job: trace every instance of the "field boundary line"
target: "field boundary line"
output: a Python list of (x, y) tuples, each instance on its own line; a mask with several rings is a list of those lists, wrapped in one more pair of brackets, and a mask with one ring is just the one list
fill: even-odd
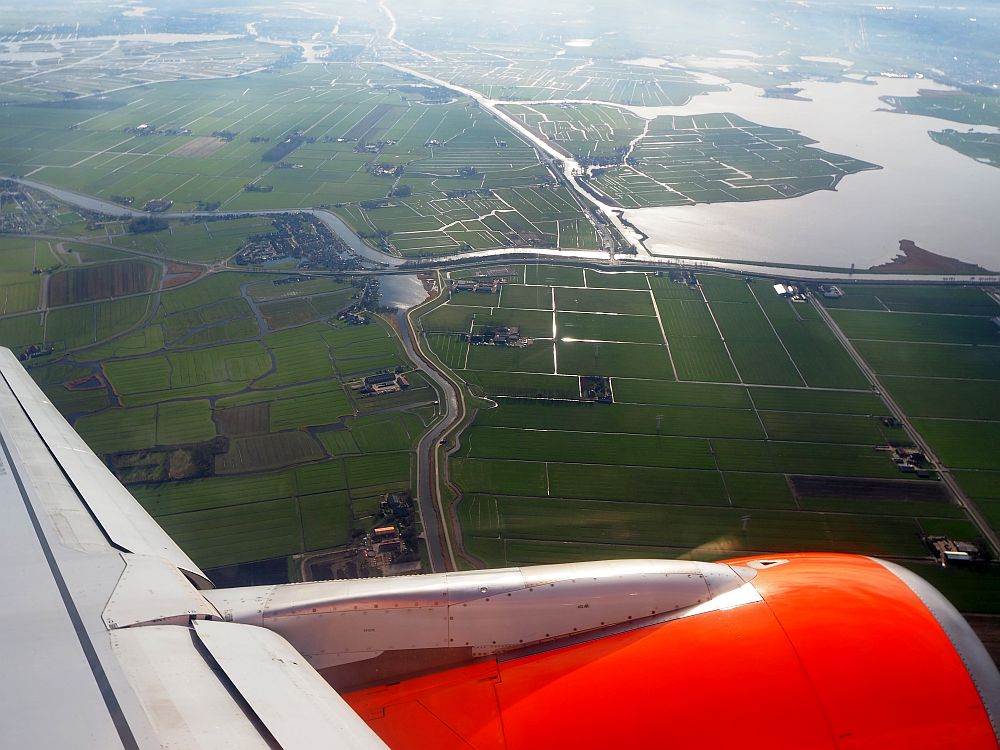
[(748, 287), (760, 311), (767, 321), (776, 339), (778, 340), (801, 380), (804, 388), (809, 388), (809, 385), (787, 347), (775, 328), (773, 323), (761, 304), (752, 286), (748, 284)]
[(702, 286), (699, 281), (698, 289), (704, 303), (709, 312), (721, 341), (727, 353), (727, 355), (739, 380), (737, 385), (746, 386), (742, 373), (737, 366), (729, 348), (725, 337), (719, 325), (711, 305), (709, 302)]
[(665, 332), (655, 295), (650, 284), (648, 275), (645, 275), (646, 281), (656, 318), (668, 356), (675, 381), (679, 382), (680, 380), (678, 373), (671, 351), (669, 342)]

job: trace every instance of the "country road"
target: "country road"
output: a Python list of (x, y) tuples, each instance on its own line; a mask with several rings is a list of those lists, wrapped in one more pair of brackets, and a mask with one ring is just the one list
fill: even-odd
[(440, 493), (438, 454), (442, 437), (462, 422), (465, 417), (465, 405), (460, 393), (460, 385), (452, 380), (431, 361), (424, 352), (410, 317), (414, 311), (419, 311), (424, 305), (419, 305), (405, 312), (397, 312), (400, 337), (407, 355), (427, 377), (431, 379), (440, 395), (438, 406), (439, 419), (424, 434), (417, 446), (417, 478), (415, 495), (420, 512), (432, 572), (443, 572), (456, 569), (456, 565), (447, 514)]
[(819, 300), (813, 295), (814, 306), (837, 338), (872, 384), (877, 388), (880, 395), (895, 417), (905, 428), (916, 444), (937, 470), (940, 477), (957, 503), (965, 510), (976, 525), (980, 532), (993, 548), (995, 554), (1000, 554), (1000, 538), (972, 500), (968, 498), (948, 469), (935, 454), (925, 440), (912, 424), (907, 415), (894, 400), (888, 390), (883, 386), (874, 370), (870, 367)]

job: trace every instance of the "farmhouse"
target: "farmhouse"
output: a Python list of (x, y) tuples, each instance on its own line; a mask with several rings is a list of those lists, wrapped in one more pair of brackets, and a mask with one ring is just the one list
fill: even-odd
[(840, 287), (833, 285), (820, 285), (819, 290), (824, 298), (833, 299), (838, 299), (844, 296), (844, 293)]
[(461, 334), (462, 340), (469, 341), (473, 346), (483, 346), (525, 347), (531, 344), (533, 340), (521, 337), (519, 326), (500, 326), (495, 328), (490, 327), (485, 328), (481, 334), (475, 334), (465, 333)]
[(148, 200), (143, 207), (143, 210), (150, 212), (165, 212), (173, 205), (173, 201), (165, 198), (161, 198), (157, 199)]
[(779, 296), (787, 298), (794, 302), (802, 303), (807, 301), (806, 295), (797, 285), (777, 283), (772, 286)]
[(981, 557), (981, 551), (977, 545), (969, 542), (956, 541), (944, 536), (930, 536), (925, 538), (925, 541), (940, 564), (944, 567), (951, 565), (967, 565), (977, 562)]
[(470, 279), (449, 280), (450, 286), (452, 293), (469, 292), (492, 294), (498, 293), (507, 277), (493, 277)]
[(362, 395), (381, 395), (387, 393), (397, 392), (405, 388), (409, 387), (409, 382), (403, 375), (392, 372), (385, 372), (365, 377), (361, 389)]
[(919, 478), (928, 478), (930, 475), (927, 458), (919, 449), (908, 447), (894, 447), (892, 458), (899, 472), (916, 474)]

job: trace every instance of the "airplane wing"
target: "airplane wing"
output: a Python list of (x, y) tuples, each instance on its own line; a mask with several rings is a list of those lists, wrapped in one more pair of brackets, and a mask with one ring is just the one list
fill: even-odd
[(0, 349), (0, 556), (5, 574), (0, 651), (0, 722), (4, 746), (27, 748), (314, 748), (320, 738), (336, 737), (336, 747), (365, 749), (386, 747), (283, 637), (261, 628), (224, 621), (200, 590), (212, 585), (198, 567), (176, 546), (66, 423), (7, 349)]
[(18, 748), (272, 747), (523, 749), (544, 747), (787, 748), (998, 748), (1000, 675), (983, 646), (953, 607), (925, 581), (892, 563), (851, 555), (797, 554), (709, 563), (661, 560), (610, 561), (216, 590), (75, 434), (7, 350), (0, 349), (0, 550), (7, 574), (0, 657), (4, 669), (0, 721), (6, 743)]

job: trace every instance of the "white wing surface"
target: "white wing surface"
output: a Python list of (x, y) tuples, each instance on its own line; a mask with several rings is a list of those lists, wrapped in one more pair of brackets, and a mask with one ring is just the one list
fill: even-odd
[(162, 530), (75, 433), (7, 349), (0, 349), (0, 556), (5, 576), (3, 583), (4, 608), (0, 620), (0, 657), (4, 678), (0, 690), (0, 718), (5, 746), (32, 748), (301, 748), (323, 746), (357, 749), (386, 747), (283, 637), (255, 626), (226, 622), (199, 590), (212, 586), (205, 575)]

